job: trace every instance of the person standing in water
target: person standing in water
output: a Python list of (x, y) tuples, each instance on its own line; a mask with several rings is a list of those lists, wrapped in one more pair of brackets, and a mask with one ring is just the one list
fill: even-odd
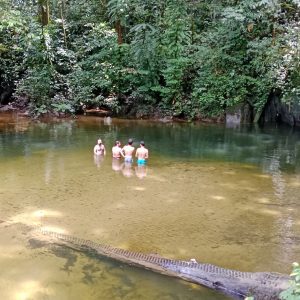
[(104, 144), (103, 144), (101, 139), (99, 139), (98, 138), (97, 143), (94, 147), (94, 150), (93, 151), (95, 155), (106, 155), (106, 152)]
[(112, 149), (112, 157), (113, 155), (112, 164), (112, 168), (113, 170), (118, 172), (119, 171), (122, 169), (122, 165), (124, 164), (121, 164), (120, 159), (122, 157), (124, 157), (121, 146), (121, 144), (118, 140), (117, 142), (116, 140), (114, 148), (113, 146)]
[(140, 146), (136, 151), (135, 157), (137, 157), (137, 164), (140, 165), (145, 165), (149, 155), (149, 152), (147, 148), (145, 148), (145, 144), (144, 141), (141, 141), (140, 144)]
[(112, 147), (112, 155), (114, 159), (120, 159), (122, 155), (123, 158), (124, 156), (124, 155), (122, 151), (121, 144), (118, 140), (117, 142), (116, 140), (115, 145), (116, 146)]
[(131, 139), (129, 139), (128, 142), (129, 143), (122, 148), (123, 155), (125, 159), (125, 163), (131, 163), (133, 162), (132, 155), (133, 157), (133, 153), (135, 149), (132, 145), (133, 144), (133, 140)]

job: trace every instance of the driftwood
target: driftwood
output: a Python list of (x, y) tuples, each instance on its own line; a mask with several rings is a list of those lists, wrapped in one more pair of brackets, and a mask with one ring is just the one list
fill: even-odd
[(109, 116), (111, 112), (107, 110), (99, 109), (85, 109), (84, 112), (85, 114), (90, 115), (96, 115), (106, 117), (104, 116)]

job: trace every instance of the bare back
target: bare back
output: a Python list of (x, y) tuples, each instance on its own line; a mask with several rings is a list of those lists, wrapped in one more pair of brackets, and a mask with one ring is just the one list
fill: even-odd
[(145, 148), (145, 147), (141, 147), (137, 149), (136, 153), (136, 157), (140, 160), (144, 159), (148, 159), (148, 149)]
[(132, 157), (134, 149), (135, 149), (134, 147), (130, 145), (125, 145), (127, 146), (124, 146), (122, 150), (124, 153), (125, 157), (129, 157), (128, 158)]
[(119, 158), (117, 159), (121, 158), (121, 154), (122, 156), (121, 152), (122, 150), (119, 146), (115, 146), (112, 148), (112, 152), (113, 158)]

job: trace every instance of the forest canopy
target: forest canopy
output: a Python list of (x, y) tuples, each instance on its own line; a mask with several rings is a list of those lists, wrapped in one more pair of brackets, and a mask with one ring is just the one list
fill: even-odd
[(12, 101), (27, 105), (34, 116), (49, 112), (74, 113), (85, 107), (96, 107), (109, 109), (115, 113), (128, 112), (138, 115), (159, 113), (163, 115), (177, 116), (192, 119), (223, 114), (226, 109), (242, 103), (247, 103), (256, 111), (261, 111), (271, 95), (276, 93), (286, 102), (298, 101), (300, 93), (300, 0), (223, 0), (62, 0), (0, 0), (0, 105)]

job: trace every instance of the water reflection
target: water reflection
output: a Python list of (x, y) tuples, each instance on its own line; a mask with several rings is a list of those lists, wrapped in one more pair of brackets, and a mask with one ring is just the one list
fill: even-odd
[(45, 170), (44, 174), (45, 178), (45, 183), (48, 184), (49, 184), (51, 179), (53, 170), (52, 169), (52, 164), (54, 155), (52, 151), (51, 152), (49, 151), (46, 156), (45, 161)]
[(121, 159), (118, 159), (112, 158), (112, 170), (116, 172), (121, 172), (121, 174), (125, 177), (129, 178), (133, 176), (134, 175), (139, 178), (142, 179), (146, 177), (147, 175), (147, 166), (145, 165), (138, 164), (135, 166), (133, 166), (133, 163), (127, 162), (122, 162)]
[(104, 156), (102, 155), (94, 155), (94, 164), (98, 167), (96, 168), (100, 168), (102, 163), (103, 163), (104, 159)]
[[(217, 125), (211, 126), (191, 124), (162, 124), (147, 122), (113, 120), (113, 124), (108, 126), (99, 118), (81, 118), (77, 121), (30, 124), (25, 132), (0, 128), (0, 192), (1, 203), (0, 219), (15, 216), (15, 221), (46, 226), (55, 230), (125, 248), (147, 253), (157, 252), (166, 257), (188, 259), (192, 257), (226, 267), (252, 271), (290, 271), (289, 264), (299, 256), (299, 242), (300, 223), (299, 219), (300, 161), (300, 135), (298, 131), (287, 131), (283, 128), (264, 129), (245, 127), (230, 129)], [(112, 160), (109, 156), (92, 158), (91, 149), (95, 136), (102, 136), (108, 150), (116, 139), (124, 140), (130, 135), (136, 140), (148, 140), (151, 150), (151, 163), (148, 167), (125, 163), (121, 160)], [(2, 230), (0, 244), (0, 268), (5, 276), (9, 276), (11, 270), (27, 274), (28, 264), (34, 259), (31, 248), (24, 257), (25, 241), (14, 253), (19, 262), (1, 259), (20, 239), (11, 238), (16, 234)], [(61, 286), (51, 285), (56, 292), (61, 291), (68, 296), (52, 296), (56, 299), (79, 299), (78, 295), (87, 300), (100, 299), (103, 292), (110, 300), (118, 288), (128, 289), (128, 283), (111, 284), (111, 277), (101, 265), (101, 280), (108, 279), (99, 289), (98, 282), (92, 288), (81, 285), (71, 297)], [(162, 299), (166, 287), (155, 275), (151, 280), (153, 293), (159, 286), (159, 292), (148, 297), (139, 297), (140, 292), (148, 286), (148, 280), (133, 287), (131, 299)], [(32, 269), (36, 268), (35, 263), (42, 261), (45, 265), (39, 268), (50, 272), (51, 278), (46, 278), (42, 285), (56, 281), (62, 268), (60, 259), (49, 257), (32, 262)], [(62, 280), (73, 292), (81, 279), (82, 270), (79, 264), (69, 276), (78, 276), (74, 282), (69, 277)], [(11, 291), (0, 281), (1, 298), (11, 300)], [(16, 287), (24, 278), (16, 278), (15, 273), (7, 279)], [(185, 288), (179, 299), (199, 299), (198, 294), (189, 297)], [(125, 277), (123, 269), (118, 267), (118, 278)], [(174, 285), (169, 290), (175, 300)], [(99, 298), (91, 294), (98, 289)], [(86, 271), (95, 268), (94, 261)], [(139, 276), (133, 275), (132, 280), (137, 281)], [(216, 299), (214, 293), (210, 299)], [(129, 192), (131, 197), (124, 197)]]
[(274, 187), (274, 192), (276, 196), (280, 200), (282, 200), (284, 196), (285, 190), (285, 180), (284, 180), (282, 172), (280, 168), (280, 163), (279, 158), (280, 158), (277, 152), (278, 151), (274, 151), (273, 157), (272, 155), (268, 161), (266, 158), (266, 163), (270, 163), (266, 166), (266, 172), (270, 174), (271, 174)]
[(41, 293), (44, 297), (48, 297), (51, 295), (46, 292), (44, 295), (45, 290), (46, 290), (39, 281), (27, 280), (21, 283), (20, 283), (15, 294), (15, 298), (16, 300), (33, 299), (39, 295), (41, 295)]
[(121, 161), (121, 159), (112, 158), (112, 170), (118, 172), (122, 170), (123, 164)]
[[(163, 124), (157, 123), (133, 121), (123, 121), (115, 119), (113, 123), (111, 117), (103, 118), (81, 117), (76, 120), (55, 120), (50, 123), (40, 121), (35, 123), (13, 117), (9, 118), (0, 117), (0, 157), (32, 155), (41, 150), (56, 149), (84, 149), (93, 141), (95, 136), (102, 135), (109, 149), (116, 139), (126, 139), (130, 133), (134, 140), (146, 139), (151, 146), (151, 153), (179, 160), (199, 159), (206, 160), (233, 161), (259, 165), (263, 167), (275, 153), (279, 163), (279, 170), (297, 173), (300, 169), (300, 131), (294, 131), (284, 127), (261, 129), (257, 127), (245, 126), (234, 128), (227, 128), (223, 126), (215, 125), (184, 124), (172, 123)], [(22, 126), (27, 129), (18, 130)]]
[(138, 178), (142, 179), (146, 177), (147, 175), (147, 166), (142, 164), (138, 164), (135, 168), (135, 173)]
[(109, 117), (105, 117), (103, 121), (104, 125), (111, 126), (112, 124), (112, 118), (108, 116)]
[(122, 174), (126, 177), (132, 177), (134, 174), (132, 166), (132, 163), (128, 162), (124, 162), (123, 165), (122, 170)]

